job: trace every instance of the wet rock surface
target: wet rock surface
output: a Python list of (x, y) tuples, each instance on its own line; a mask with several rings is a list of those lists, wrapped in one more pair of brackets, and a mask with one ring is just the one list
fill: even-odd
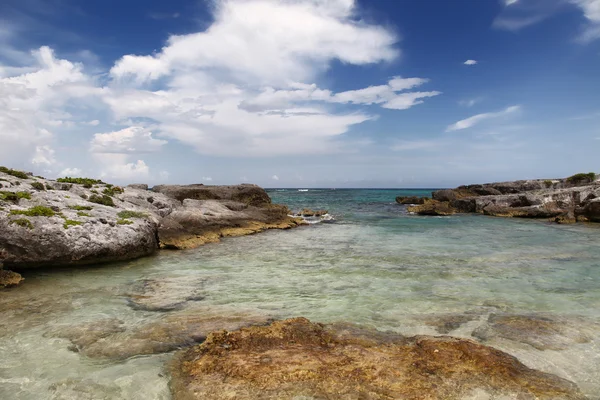
[(416, 205), (423, 204), (429, 199), (425, 197), (411, 196), (400, 196), (396, 197), (395, 201), (400, 204), (411, 205)]
[(438, 333), (443, 334), (447, 334), (459, 328), (468, 322), (473, 321), (480, 318), (480, 315), (476, 314), (437, 314), (435, 315), (428, 316), (421, 318), (424, 323), (429, 326), (435, 328)]
[(487, 341), (496, 338), (501, 338), (528, 344), (539, 350), (564, 350), (573, 345), (590, 342), (600, 329), (600, 324), (582, 318), (572, 317), (560, 317), (541, 314), (521, 315), (500, 314), (500, 315), (493, 314), (488, 317), (487, 325), (478, 328), (471, 334), (480, 340)]
[(204, 294), (203, 287), (206, 280), (203, 278), (182, 276), (180, 277), (165, 277), (139, 280), (133, 284), (131, 290), (127, 292), (126, 296), (129, 305), (134, 309), (150, 311), (170, 311), (183, 308), (188, 302), (204, 300)]
[(203, 341), (210, 332), (226, 329), (233, 330), (252, 325), (263, 325), (271, 321), (267, 316), (240, 310), (213, 308), (191, 308), (178, 312), (170, 313), (154, 322), (132, 327), (126, 327), (123, 322), (112, 318), (74, 326), (60, 326), (50, 331), (47, 335), (67, 339), (74, 345), (71, 349), (91, 358), (122, 360), (136, 356), (169, 352), (179, 348), (189, 346)]
[(328, 325), (314, 324), (302, 317), (276, 322), (266, 327), (252, 327), (233, 332), (213, 332), (204, 343), (182, 352), (173, 363), (171, 387), (174, 399), (422, 399), (507, 398), (530, 399), (583, 399), (584, 397), (573, 383), (553, 375), (530, 369), (508, 354), (469, 340), (444, 337), (419, 336), (408, 338), (395, 334), (375, 332), (349, 325)]
[(448, 203), (435, 200), (427, 199), (420, 205), (411, 206), (407, 207), (407, 211), (413, 213), (420, 215), (439, 216), (446, 216), (455, 214), (458, 211)]

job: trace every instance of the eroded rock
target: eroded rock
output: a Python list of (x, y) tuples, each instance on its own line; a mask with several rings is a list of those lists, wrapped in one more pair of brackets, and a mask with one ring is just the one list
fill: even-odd
[(455, 214), (458, 211), (447, 202), (442, 202), (435, 200), (431, 200), (427, 199), (423, 204), (414, 206), (408, 206), (407, 211), (420, 215), (439, 216), (446, 216)]
[(367, 330), (314, 324), (302, 317), (276, 322), (266, 327), (252, 327), (233, 332), (222, 331), (212, 333), (203, 344), (186, 350), (177, 357), (172, 366), (172, 392), (175, 399), (446, 399), (464, 399), (474, 394), (481, 398), (557, 399), (584, 399), (575, 384), (553, 375), (530, 369), (511, 356), (498, 350), (464, 339), (421, 336), (406, 338), (398, 335), (378, 333), (369, 334)]
[(6, 270), (0, 268), (0, 288), (4, 288), (16, 286), (20, 284), (24, 279), (21, 275), (15, 272)]

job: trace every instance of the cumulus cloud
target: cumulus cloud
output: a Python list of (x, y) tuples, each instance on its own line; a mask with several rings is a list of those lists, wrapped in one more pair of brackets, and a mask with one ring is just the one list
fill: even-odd
[(44, 165), (49, 166), (57, 162), (54, 156), (55, 151), (48, 145), (42, 146), (36, 146), (34, 155), (31, 161), (32, 164), (39, 165)]
[(509, 115), (518, 112), (522, 107), (515, 105), (507, 108), (501, 111), (497, 112), (484, 113), (475, 115), (465, 119), (459, 121), (447, 127), (446, 132), (461, 130), (470, 128), (486, 120), (493, 119)]
[(81, 177), (82, 175), (82, 170), (78, 168), (64, 168), (59, 174), (59, 176), (64, 177)]
[(471, 59), (466, 60), (463, 64), (466, 65), (474, 65), (478, 64), (478, 61)]
[(117, 131), (106, 133), (99, 133), (95, 134), (91, 142), (91, 151), (97, 153), (120, 153), (129, 154), (154, 152), (160, 150), (163, 145), (168, 141), (153, 138), (152, 133), (143, 127), (133, 126)]
[(125, 154), (111, 153), (98, 153), (93, 156), (101, 165), (101, 172), (100, 174), (102, 178), (112, 179), (126, 181), (141, 179), (146, 179), (150, 178), (150, 168), (144, 161), (139, 159), (134, 161), (129, 162), (129, 155)]
[(276, 175), (274, 175), (270, 178), (273, 180), (278, 181), (279, 179), (280, 178)]

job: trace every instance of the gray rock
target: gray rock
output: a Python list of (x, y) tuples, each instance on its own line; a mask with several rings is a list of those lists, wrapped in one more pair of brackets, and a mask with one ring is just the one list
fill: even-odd
[(148, 185), (146, 184), (141, 184), (137, 183), (139, 184), (130, 184), (126, 186), (129, 188), (130, 188), (142, 190), (148, 190)]
[(208, 186), (201, 184), (193, 185), (160, 185), (153, 187), (152, 191), (164, 194), (172, 198), (182, 201), (186, 199), (205, 200), (230, 200), (243, 203), (249, 205), (261, 207), (270, 204), (271, 200), (267, 193), (263, 189), (256, 185), (246, 184), (231, 186)]
[(170, 311), (183, 308), (188, 302), (204, 300), (205, 295), (203, 289), (206, 278), (182, 276), (180, 277), (164, 277), (149, 279), (145, 279), (135, 282), (130, 290), (126, 295), (129, 304), (132, 308), (149, 311)]

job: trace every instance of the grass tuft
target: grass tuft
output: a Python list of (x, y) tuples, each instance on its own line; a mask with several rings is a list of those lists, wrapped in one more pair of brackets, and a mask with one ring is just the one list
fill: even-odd
[(149, 217), (147, 213), (129, 210), (125, 210), (120, 212), (117, 214), (118, 217), (123, 219), (130, 218), (144, 218)]
[(117, 224), (120, 225), (128, 225), (133, 224), (133, 221), (132, 221), (125, 219), (121, 218), (117, 220)]
[(79, 221), (74, 220), (66, 219), (63, 225), (64, 229), (68, 229), (71, 226), (75, 226), (82, 225), (83, 223)]
[(113, 207), (115, 206), (113, 199), (109, 196), (108, 195), (104, 195), (100, 196), (101, 195), (93, 194), (95, 195), (91, 195), (88, 199), (88, 201), (93, 203), (100, 204)]
[(10, 213), (12, 215), (23, 215), (31, 217), (42, 216), (47, 217), (51, 217), (56, 214), (51, 208), (43, 206), (35, 206), (25, 210), (11, 210)]
[(33, 225), (32, 224), (28, 219), (24, 218), (21, 218), (17, 219), (10, 221), (10, 224), (15, 224), (22, 227), (29, 229), (33, 229)]

